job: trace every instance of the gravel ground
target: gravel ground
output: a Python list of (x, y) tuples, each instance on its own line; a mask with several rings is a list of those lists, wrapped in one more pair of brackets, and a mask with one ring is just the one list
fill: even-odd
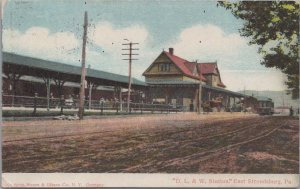
[(127, 116), (114, 116), (96, 119), (77, 121), (54, 120), (32, 121), (22, 121), (4, 122), (2, 130), (3, 157), (3, 172), (99, 172), (162, 173), (298, 173), (299, 167), (299, 132), (298, 119), (286, 117), (258, 116), (254, 114), (234, 113), (220, 113), (204, 115), (200, 115), (193, 113), (180, 113), (176, 114)]

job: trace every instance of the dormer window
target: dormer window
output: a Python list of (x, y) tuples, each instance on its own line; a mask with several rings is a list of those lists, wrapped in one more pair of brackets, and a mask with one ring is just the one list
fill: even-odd
[(162, 72), (169, 72), (170, 70), (170, 63), (163, 63), (165, 64), (160, 64), (159, 69), (160, 67), (159, 71)]

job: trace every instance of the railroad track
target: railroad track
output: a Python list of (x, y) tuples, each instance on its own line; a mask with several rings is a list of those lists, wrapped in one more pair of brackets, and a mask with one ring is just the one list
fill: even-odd
[[(104, 129), (99, 127), (96, 129), (102, 129), (101, 131), (94, 131), (73, 133), (63, 134), (59, 134), (53, 135), (53, 133), (48, 133), (50, 132), (45, 133), (41, 131), (42, 134), (35, 134), (37, 135), (41, 135), (37, 137), (36, 136), (32, 136), (16, 139), (6, 139), (2, 140), (2, 142), (4, 145), (8, 143), (21, 142), (36, 140), (54, 139), (57, 138), (74, 137), (86, 135), (95, 135), (105, 133), (117, 132), (126, 129), (126, 126), (125, 128), (115, 129), (116, 128), (112, 129), (102, 130)], [(232, 124), (230, 123), (223, 125), (220, 123), (223, 122), (227, 120), (232, 120), (232, 118), (228, 118), (224, 119), (214, 119), (214, 129), (217, 128), (223, 128)], [(206, 126), (206, 125), (202, 126), (201, 125), (199, 129), (203, 129), (203, 133), (204, 132), (210, 131), (208, 130), (211, 129), (211, 125)], [(175, 131), (168, 133), (170, 134), (182, 132), (191, 128), (187, 127), (188, 128), (180, 127), (183, 128), (182, 131), (175, 130)], [(210, 124), (211, 123), (204, 122), (204, 124)], [(254, 119), (252, 118), (243, 118), (246, 119)], [(67, 130), (66, 128), (60, 132)], [(169, 129), (169, 127), (166, 128), (166, 129)], [(2, 134), (5, 136), (5, 133)], [(165, 129), (163, 127), (162, 130)], [(72, 129), (72, 127), (69, 128)]]
[[(3, 159), (5, 163), (6, 162), (13, 162), (19, 165), (26, 164), (26, 163), (35, 162), (35, 163), (40, 162), (55, 161), (59, 161), (63, 160), (65, 161), (69, 161), (75, 158), (80, 158), (89, 157), (95, 155), (95, 153), (83, 154), (72, 155), (68, 152), (63, 152), (58, 154), (61, 157), (57, 157), (57, 154), (52, 155), (48, 156), (43, 154), (44, 155), (39, 155), (31, 156), (33, 155), (27, 156), (23, 156), (20, 158), (7, 158)], [(200, 143), (201, 140), (213, 139), (214, 138), (223, 136), (227, 137), (232, 135), (236, 133), (241, 133), (239, 132), (254, 128), (260, 127), (262, 126), (252, 126), (252, 123), (247, 124), (241, 128), (236, 129), (228, 132), (217, 134), (212, 135), (204, 137), (200, 137), (197, 141), (191, 141), (193, 142)], [(195, 154), (198, 155), (203, 155), (212, 153), (214, 149), (213, 150), (209, 150), (203, 151), (199, 154)], [(90, 134), (96, 135), (100, 133), (106, 133), (102, 131), (101, 132), (97, 132), (89, 133)], [(86, 133), (81, 133), (80, 135), (76, 134), (77, 135), (72, 135), (70, 136), (75, 136), (86, 135)], [(61, 136), (56, 136), (54, 137), (47, 137), (50, 138), (61, 138)], [(240, 141), (238, 142), (230, 145), (232, 145), (241, 143)], [(266, 121), (264, 121), (260, 123), (265, 123), (269, 120), (264, 120)], [(192, 142), (190, 141), (183, 141), (183, 143), (186, 142)], [(230, 128), (230, 125), (225, 126)], [(116, 130), (112, 131), (108, 131), (111, 132), (115, 132)], [(33, 140), (32, 138), (30, 139), (25, 139), (28, 140)], [(66, 138), (67, 135), (62, 136)], [(189, 156), (185, 157), (183, 158), (189, 158)], [(120, 131), (124, 129), (122, 129), (117, 130)], [(39, 141), (42, 138), (38, 138)], [(210, 157), (206, 155), (205, 157)], [(16, 140), (19, 141), (21, 140)], [(172, 159), (175, 160), (177, 159)]]
[[(112, 164), (119, 159), (111, 159), (107, 162), (104, 162), (106, 154), (110, 155), (114, 158), (124, 156), (132, 161), (127, 168), (119, 168), (107, 170), (100, 165), (94, 164), (98, 168), (92, 169), (101, 172), (139, 172), (142, 170), (166, 170), (180, 162), (180, 165), (188, 164), (194, 162), (203, 162), (211, 158), (222, 154), (229, 150), (245, 144), (259, 140), (270, 136), (279, 129), (284, 126), (282, 121), (275, 121), (276, 124), (270, 124), (268, 117), (262, 120), (257, 118), (247, 119), (242, 119), (243, 124), (234, 124), (234, 121), (226, 122), (222, 126), (219, 122), (207, 123), (201, 126), (174, 127), (170, 126), (161, 128), (161, 130), (157, 130), (157, 126), (143, 130), (137, 131), (133, 129), (129, 131), (124, 128), (110, 130), (68, 134), (60, 136), (54, 136), (30, 138), (6, 141), (3, 144), (3, 158), (4, 172), (8, 169), (7, 165), (13, 165), (17, 171), (19, 167), (23, 167), (36, 164), (42, 166), (55, 162), (71, 162), (75, 159), (86, 161), (96, 161), (93, 163), (97, 163)], [(161, 150), (166, 157), (165, 159), (154, 158), (145, 159), (144, 163), (137, 166), (133, 166), (135, 157), (140, 155), (144, 158), (143, 153), (154, 153)], [(68, 141), (74, 141), (74, 146), (68, 146), (69, 142), (64, 146), (60, 147), (56, 154), (54, 149), (44, 152), (39, 151), (39, 148), (46, 147), (52, 144), (64, 144), (66, 137)], [(191, 154), (174, 154), (179, 157), (171, 157), (167, 153), (179, 152), (191, 146), (199, 148), (199, 150)], [(13, 148), (25, 150), (20, 152), (19, 157), (10, 156), (15, 153), (18, 154), (18, 150), (4, 153)], [(124, 147), (120, 145), (122, 141), (132, 140), (136, 142)], [(76, 168), (70, 166), (58, 171), (68, 172), (71, 170), (76, 172)], [(196, 132), (195, 137), (187, 138), (190, 132)], [(114, 141), (110, 141), (112, 137), (116, 137)], [(26, 141), (32, 142), (26, 145)], [(202, 134), (197, 137), (197, 133)], [(259, 124), (253, 124), (259, 121)], [(145, 142), (140, 145), (139, 142)]]
[[(149, 169), (155, 165), (161, 165), (160, 170), (167, 170), (168, 168), (169, 167), (178, 165), (178, 161), (182, 165), (186, 164), (185, 163), (189, 164), (191, 162), (196, 160), (199, 163), (226, 152), (229, 150), (248, 143), (256, 141), (269, 136), (271, 135), (285, 125), (279, 125), (281, 124), (274, 126), (273, 126), (256, 135), (251, 135), (244, 139), (240, 140), (237, 141), (224, 146), (214, 148), (210, 148), (205, 150), (201, 150), (201, 152), (197, 153), (193, 153), (193, 154), (182, 157), (173, 158), (166, 161), (151, 161), (144, 165), (145, 166), (141, 166), (135, 167), (138, 169)], [(243, 128), (241, 129), (237, 129), (240, 131), (234, 132), (230, 132), (218, 135), (205, 137), (201, 138), (201, 140), (204, 140), (205, 138), (210, 139), (217, 137), (223, 136), (227, 137), (231, 135), (233, 133), (239, 133)], [(136, 172), (133, 170), (130, 169), (132, 168), (129, 168), (121, 170), (121, 172)], [(247, 132), (243, 135), (243, 136), (247, 135)], [(196, 142), (196, 143), (201, 141), (193, 141)], [(240, 138), (244, 138), (241, 135)], [(264, 126), (267, 127), (269, 126)], [(247, 127), (250, 128), (252, 127)], [(189, 144), (184, 144), (187, 145)], [(114, 172), (116, 171), (111, 171)]]
[[(158, 169), (163, 170), (169, 170), (167, 169), (173, 166), (178, 166), (178, 162), (180, 162), (180, 165), (184, 165), (185, 163), (189, 163), (195, 159), (197, 159), (197, 163), (202, 162), (221, 154), (226, 152), (229, 150), (242, 145), (252, 142), (256, 141), (269, 136), (275, 132), (283, 126), (278, 126), (280, 127), (275, 128), (268, 132), (263, 133), (263, 134), (247, 140), (228, 145), (221, 148), (208, 150), (182, 158), (176, 158), (166, 161), (161, 161), (159, 162), (155, 160), (153, 161), (148, 162), (146, 165), (142, 166), (135, 166), (120, 170), (113, 170), (108, 172), (136, 172), (137, 169), (139, 173), (141, 169), (142, 170), (147, 170), (151, 168), (155, 165), (159, 165), (162, 166)], [(159, 172), (161, 171), (157, 171), (155, 172)]]

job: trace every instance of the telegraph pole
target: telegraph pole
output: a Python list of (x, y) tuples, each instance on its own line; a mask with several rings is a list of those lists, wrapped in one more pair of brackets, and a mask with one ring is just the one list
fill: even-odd
[(85, 62), (86, 53), (85, 50), (86, 48), (87, 34), (88, 18), (87, 11), (85, 11), (84, 18), (84, 23), (83, 28), (84, 26), (83, 38), (82, 55), (82, 59), (81, 76), (80, 92), (79, 111), (78, 113), (79, 119), (83, 119), (84, 106), (85, 90), (85, 77), (86, 73)]
[(129, 75), (128, 79), (129, 77), (128, 86), (128, 91), (127, 106), (127, 111), (131, 112), (130, 111), (130, 103), (131, 87), (131, 74), (132, 58), (132, 44), (130, 41), (129, 46), (129, 69), (128, 73), (129, 71)]
[(199, 101), (198, 106), (198, 114), (201, 114), (201, 110), (202, 100), (202, 90), (201, 77), (200, 79), (199, 85), (198, 88), (199, 86), (198, 91), (198, 103)]
[[(127, 112), (130, 113), (130, 103), (131, 87), (131, 83), (132, 85), (131, 78), (131, 72), (132, 64), (132, 60), (139, 60), (131, 57), (134, 55), (139, 55), (135, 53), (132, 53), (132, 51), (136, 50), (140, 50), (136, 48), (132, 48), (133, 45), (136, 45), (140, 43), (136, 43), (128, 42), (130, 43), (125, 43), (121, 45), (129, 46), (129, 48), (122, 49), (122, 50), (126, 50), (127, 52), (129, 49), (129, 54), (123, 54), (121, 55), (125, 55), (130, 57), (122, 60), (129, 60), (129, 68), (128, 73), (129, 71), (128, 78), (128, 87), (127, 104)], [(123, 39), (126, 40), (128, 41), (128, 39)]]

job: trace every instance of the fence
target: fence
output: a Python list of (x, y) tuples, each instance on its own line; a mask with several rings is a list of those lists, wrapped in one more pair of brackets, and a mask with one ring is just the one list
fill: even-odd
[[(74, 110), (78, 109), (79, 103), (79, 99), (65, 99), (63, 95), (61, 98), (51, 98), (47, 99), (46, 97), (39, 97), (36, 93), (34, 97), (27, 96), (23, 96), (3, 95), (2, 98), (2, 103), (3, 101), (2, 107), (29, 108), (33, 109), (33, 114), (35, 114), (37, 110), (49, 111), (53, 109), (59, 110), (62, 115), (65, 110)], [(127, 108), (127, 103), (125, 102), (112, 101), (96, 100), (85, 100), (84, 106), (86, 110), (92, 110), (103, 114), (107, 112), (112, 112), (117, 114), (122, 112), (125, 113), (138, 112), (142, 114), (145, 112), (156, 113), (163, 113), (178, 112), (183, 111), (184, 108), (182, 106), (178, 106), (174, 107), (173, 105), (161, 104), (155, 104), (137, 103), (131, 102), (129, 111)]]

